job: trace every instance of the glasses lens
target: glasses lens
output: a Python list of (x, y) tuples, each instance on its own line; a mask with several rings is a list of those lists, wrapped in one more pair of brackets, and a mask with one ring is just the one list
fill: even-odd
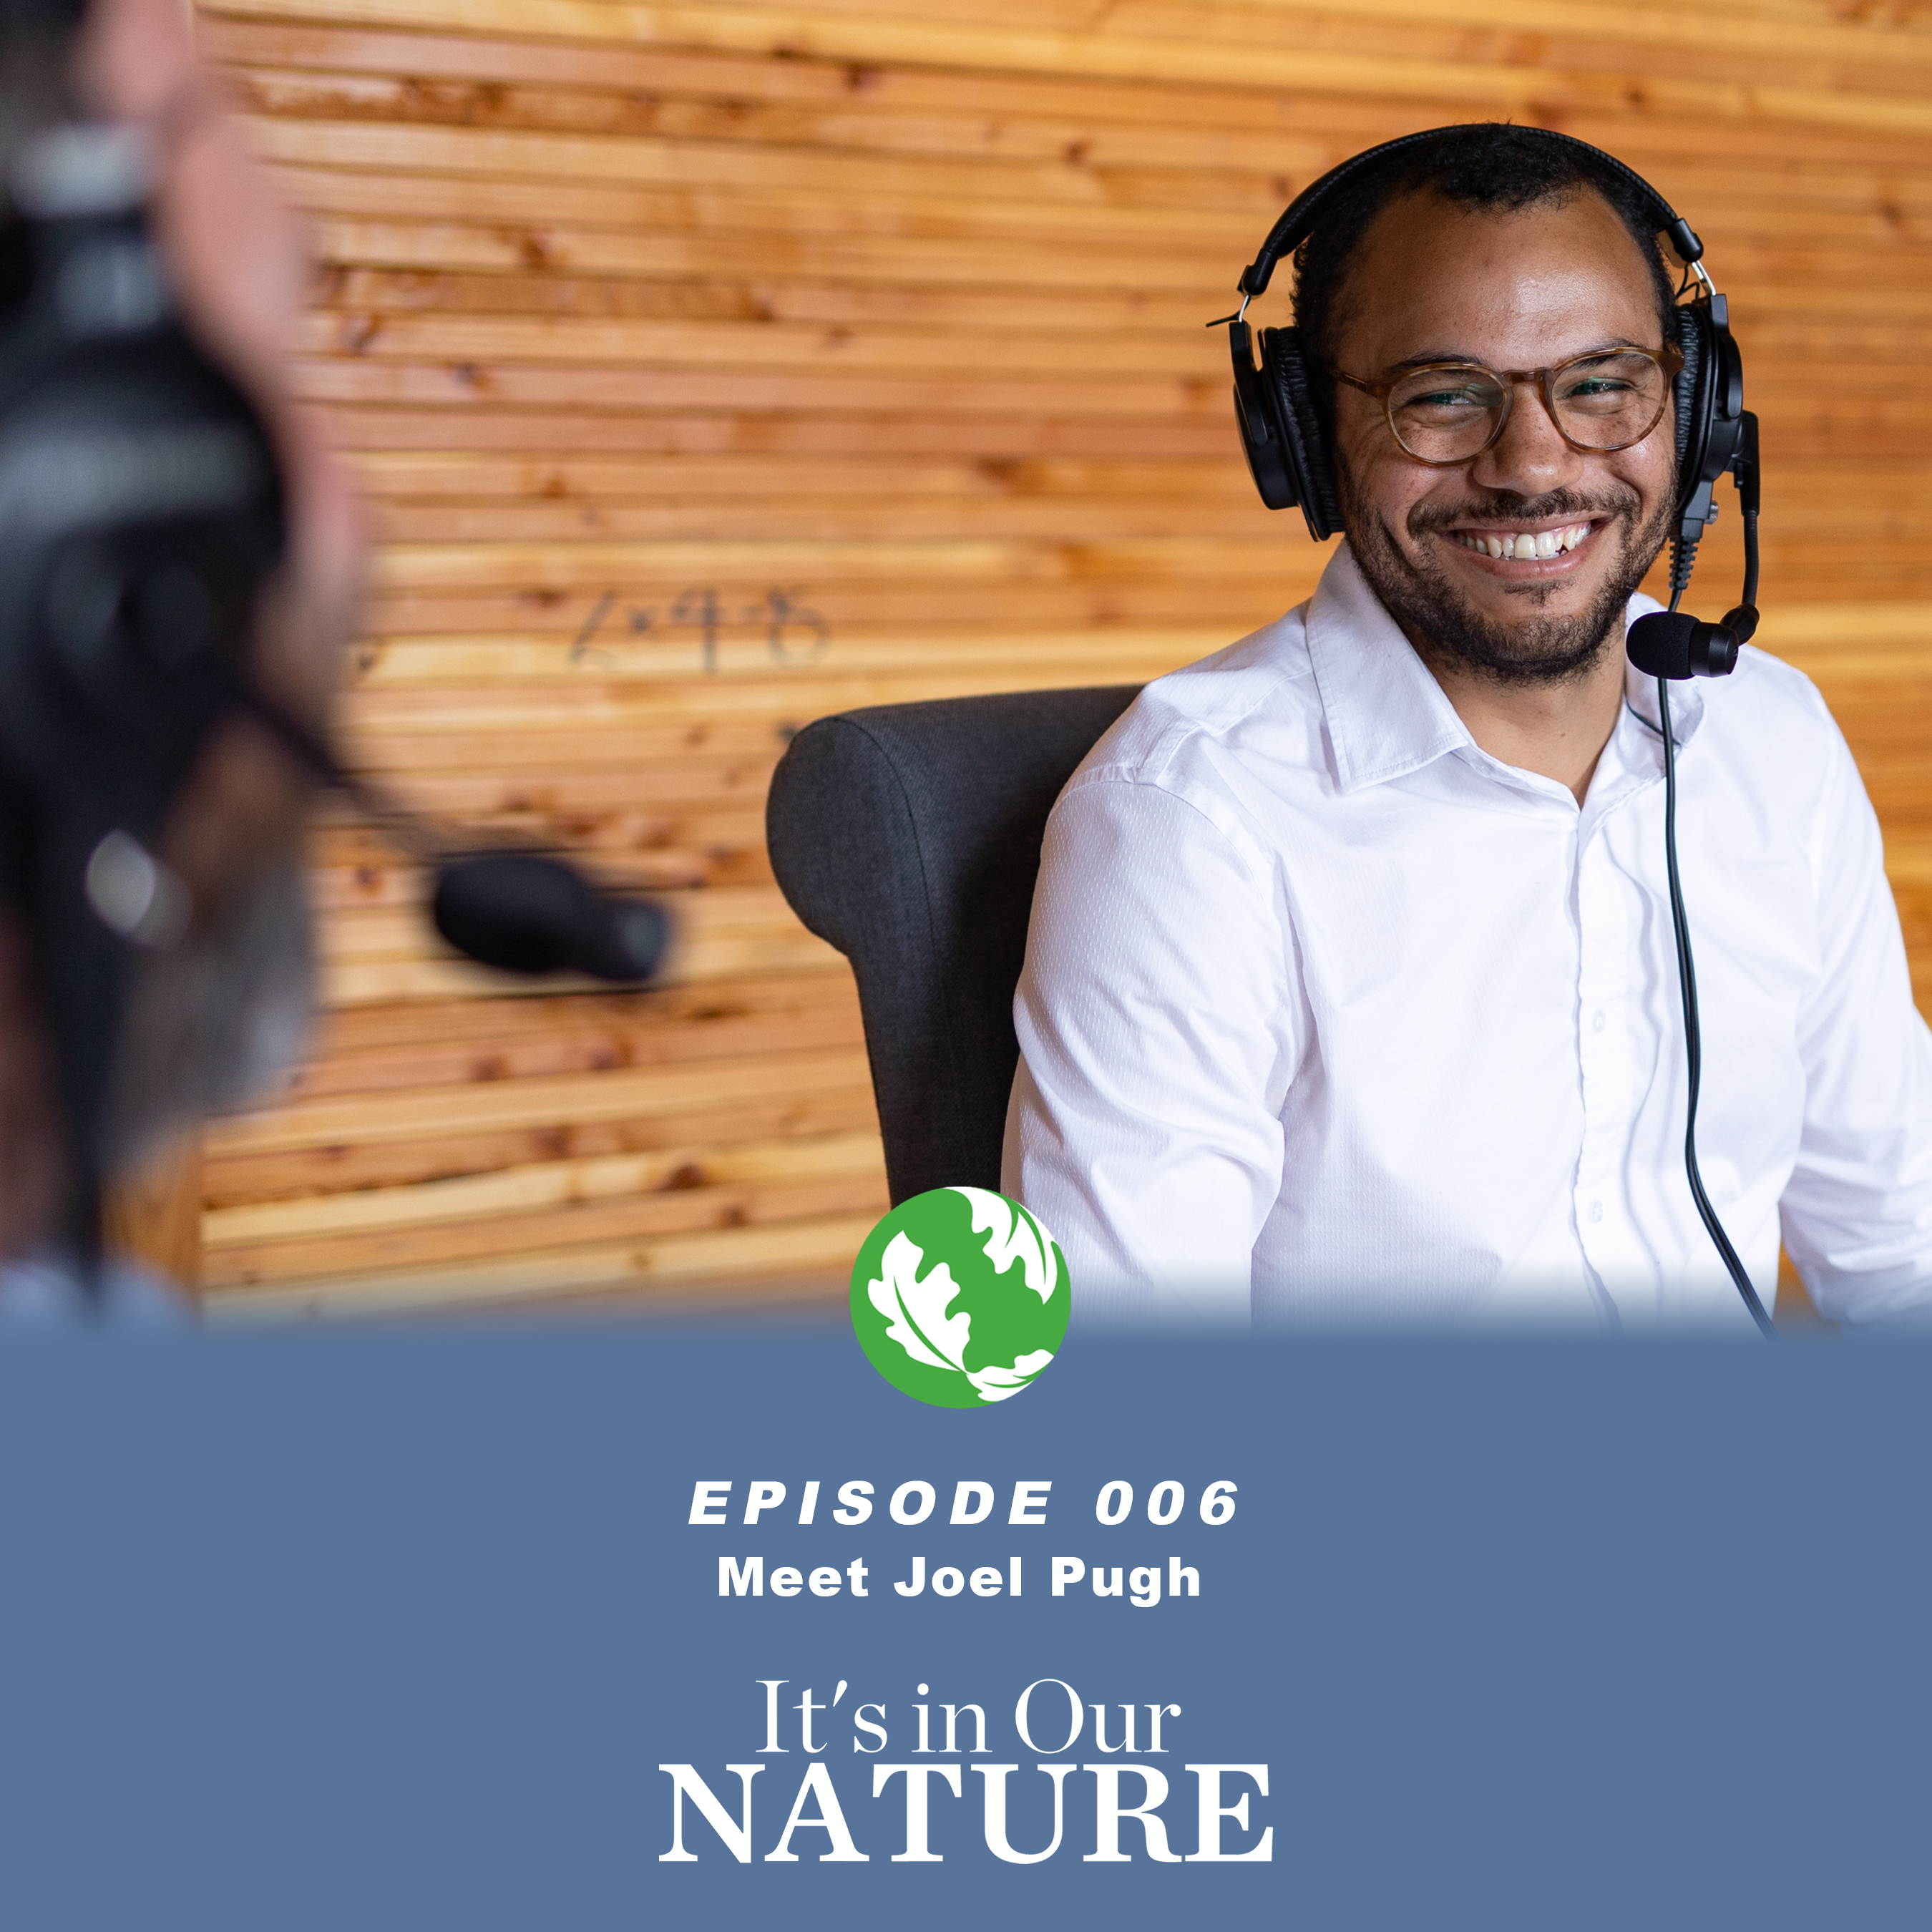
[(1628, 446), (1642, 439), (1660, 418), (1666, 396), (1666, 379), (1659, 364), (1647, 356), (1629, 352), (1612, 352), (1572, 362), (1556, 372), (1552, 385), (1558, 420), (1563, 431), (1576, 445), (1606, 451)]
[(1431, 462), (1454, 461), (1477, 454), (1487, 442), (1507, 399), (1508, 391), (1492, 373), (1477, 365), (1458, 365), (1418, 370), (1397, 382), (1388, 398), (1388, 415), (1399, 441), (1412, 454)]

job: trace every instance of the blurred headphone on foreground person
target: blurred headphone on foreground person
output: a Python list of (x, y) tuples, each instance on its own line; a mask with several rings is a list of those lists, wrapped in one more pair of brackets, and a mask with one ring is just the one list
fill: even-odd
[(110, 1298), (128, 1292), (118, 1274), (97, 1274), (100, 1186), (176, 1124), (244, 1096), (298, 1050), (312, 1001), (312, 971), (298, 843), (309, 780), (223, 696), (224, 680), (244, 676), (292, 715), (320, 728), (358, 604), (363, 544), (349, 482), (290, 402), (284, 370), (304, 276), (296, 238), (194, 60), (188, 11), (178, 0), (102, 0), (87, 10), (58, 0), (6, 0), (0, 24), (0, 1253), (45, 1257), (44, 1269), (8, 1276), (9, 1299), (87, 1284)]
[(294, 232), (194, 56), (190, 10), (178, 0), (0, 1), (0, 1308), (140, 1300), (125, 1274), (99, 1266), (100, 1186), (174, 1126), (245, 1098), (299, 1052), (314, 998), (298, 835), (314, 783), (338, 785), (440, 871), (434, 913), (446, 939), (486, 963), (521, 972), (573, 969), (623, 982), (649, 977), (668, 935), (658, 908), (606, 895), (543, 853), (470, 850), (373, 797), (340, 768), (327, 745), (328, 702), (358, 607), (364, 544), (350, 483), (290, 396), (286, 370), (304, 268)]

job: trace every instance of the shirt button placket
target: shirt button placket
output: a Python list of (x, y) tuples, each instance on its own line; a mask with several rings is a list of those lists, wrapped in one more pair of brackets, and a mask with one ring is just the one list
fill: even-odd
[(1578, 986), (1578, 1048), (1583, 1120), (1575, 1196), (1576, 1220), (1585, 1262), (1600, 1278), (1615, 1242), (1605, 1218), (1628, 1122), (1630, 1072), (1610, 1018), (1619, 1010), (1624, 990), (1625, 916), (1616, 874), (1599, 826), (1584, 837), (1577, 858), (1577, 904), (1580, 956)]

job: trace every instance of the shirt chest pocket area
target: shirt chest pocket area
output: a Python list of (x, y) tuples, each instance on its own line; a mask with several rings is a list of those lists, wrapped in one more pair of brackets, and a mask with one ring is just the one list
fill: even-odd
[[(1809, 870), (1796, 855), (1734, 856), (1715, 845), (1683, 867), (1683, 888), (1706, 1037), (1718, 1038), (1734, 1021), (1751, 1034), (1767, 1028), (1789, 1038), (1802, 1004), (1818, 982), (1821, 969), (1821, 938)], [(1660, 921), (1673, 992), (1676, 986), (1675, 954), (1667, 902), (1660, 892)]]
[(1487, 838), (1394, 838), (1373, 850), (1358, 849), (1311, 880), (1304, 875), (1294, 912), (1310, 1003), (1324, 1059), (1337, 1070), (1349, 1062), (1358, 1074), (1401, 1072), (1402, 1084), (1412, 1092), (1439, 1085), (1451, 1094), (1519, 1061), (1537, 1065), (1573, 1053), (1577, 981), (1577, 932), (1570, 910), (1570, 848), (1562, 827), (1492, 821)]
[[(1700, 1133), (1708, 1126), (1710, 1146), (1748, 1143), (1774, 1121), (1795, 1125), (1805, 1084), (1797, 1047), (1798, 1016), (1820, 976), (1820, 938), (1808, 869), (1796, 856), (1728, 857), (1718, 850), (1706, 851), (1702, 865), (1684, 868), (1684, 892), (1694, 959), (1703, 1056)], [(1681, 1000), (1667, 900), (1660, 897), (1657, 1004), (1665, 1039), (1682, 1052)]]

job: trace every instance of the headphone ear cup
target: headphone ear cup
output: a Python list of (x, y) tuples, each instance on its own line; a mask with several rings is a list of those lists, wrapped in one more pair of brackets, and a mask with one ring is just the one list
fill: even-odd
[(1709, 318), (1702, 302), (1694, 302), (1676, 308), (1678, 346), (1684, 356), (1684, 365), (1674, 381), (1675, 430), (1678, 485), (1677, 514), (1681, 519), (1702, 479), (1704, 460), (1710, 439), (1714, 400), (1715, 358), (1711, 339)]
[(1292, 328), (1263, 331), (1260, 337), (1262, 371), (1276, 419), (1281, 426), (1288, 466), (1311, 536), (1319, 542), (1340, 531), (1342, 522), (1323, 428), (1315, 403), (1297, 329)]
[(1237, 423), (1252, 478), (1266, 507), (1274, 510), (1293, 507), (1297, 501), (1294, 482), (1289, 467), (1286, 440), (1272, 398), (1272, 385), (1253, 362), (1246, 325), (1237, 322), (1231, 329)]

